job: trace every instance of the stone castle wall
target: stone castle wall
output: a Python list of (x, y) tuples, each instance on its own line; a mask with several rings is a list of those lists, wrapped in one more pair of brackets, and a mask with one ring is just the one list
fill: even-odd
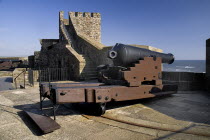
[(107, 57), (108, 56), (107, 51), (111, 49), (110, 47), (106, 47), (104, 46), (101, 48), (100, 49), (95, 46), (97, 45), (92, 44), (90, 41), (86, 40), (81, 37), (78, 37), (77, 42), (79, 51), (83, 54), (84, 54), (85, 57), (89, 58), (90, 62), (91, 60), (92, 62), (95, 66), (96, 68), (98, 65), (107, 64), (112, 64), (112, 60)]
[(79, 62), (75, 57), (68, 49), (65, 44), (59, 43), (55, 45), (54, 44), (52, 48), (42, 48), (41, 51), (39, 58), (41, 59), (39, 63), (39, 67), (42, 68), (69, 68), (71, 72), (71, 75), (72, 79), (77, 79), (76, 77), (80, 76), (79, 75)]
[(162, 74), (163, 84), (174, 84), (178, 85), (178, 90), (181, 91), (188, 91), (201, 90), (205, 90), (205, 86), (204, 86), (206, 81), (205, 77), (205, 73), (201, 73), (185, 72), (166, 72), (165, 70)]

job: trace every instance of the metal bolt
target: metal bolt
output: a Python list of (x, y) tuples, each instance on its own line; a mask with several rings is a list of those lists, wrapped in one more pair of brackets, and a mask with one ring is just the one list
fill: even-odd
[(108, 100), (110, 98), (107, 96), (106, 95), (105, 100)]
[(100, 96), (98, 96), (98, 100), (101, 100), (102, 97)]

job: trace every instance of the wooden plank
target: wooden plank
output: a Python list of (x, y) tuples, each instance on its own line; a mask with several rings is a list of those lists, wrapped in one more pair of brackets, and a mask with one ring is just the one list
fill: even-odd
[(40, 129), (44, 134), (49, 133), (60, 128), (60, 125), (52, 119), (49, 117), (41, 115), (36, 114), (31, 112), (25, 111), (26, 113), (33, 121)]

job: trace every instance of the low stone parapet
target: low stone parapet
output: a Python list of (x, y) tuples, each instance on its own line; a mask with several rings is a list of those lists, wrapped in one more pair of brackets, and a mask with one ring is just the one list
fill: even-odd
[(11, 76), (13, 75), (13, 72), (11, 71), (0, 71), (0, 77)]
[(178, 90), (181, 91), (186, 91), (201, 90), (205, 90), (205, 84), (206, 80), (205, 75), (207, 74), (203, 73), (199, 73), (185, 72), (163, 72), (162, 75), (163, 80), (163, 84), (177, 84), (178, 86)]

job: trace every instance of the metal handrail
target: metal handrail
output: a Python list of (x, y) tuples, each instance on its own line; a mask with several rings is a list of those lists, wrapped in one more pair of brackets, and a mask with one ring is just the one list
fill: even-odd
[(26, 72), (26, 70), (24, 70), (16, 76), (14, 80), (15, 82), (15, 86), (17, 90), (17, 84), (16, 79), (23, 73), (24, 73), (24, 89), (25, 87), (25, 73), (23, 72)]

